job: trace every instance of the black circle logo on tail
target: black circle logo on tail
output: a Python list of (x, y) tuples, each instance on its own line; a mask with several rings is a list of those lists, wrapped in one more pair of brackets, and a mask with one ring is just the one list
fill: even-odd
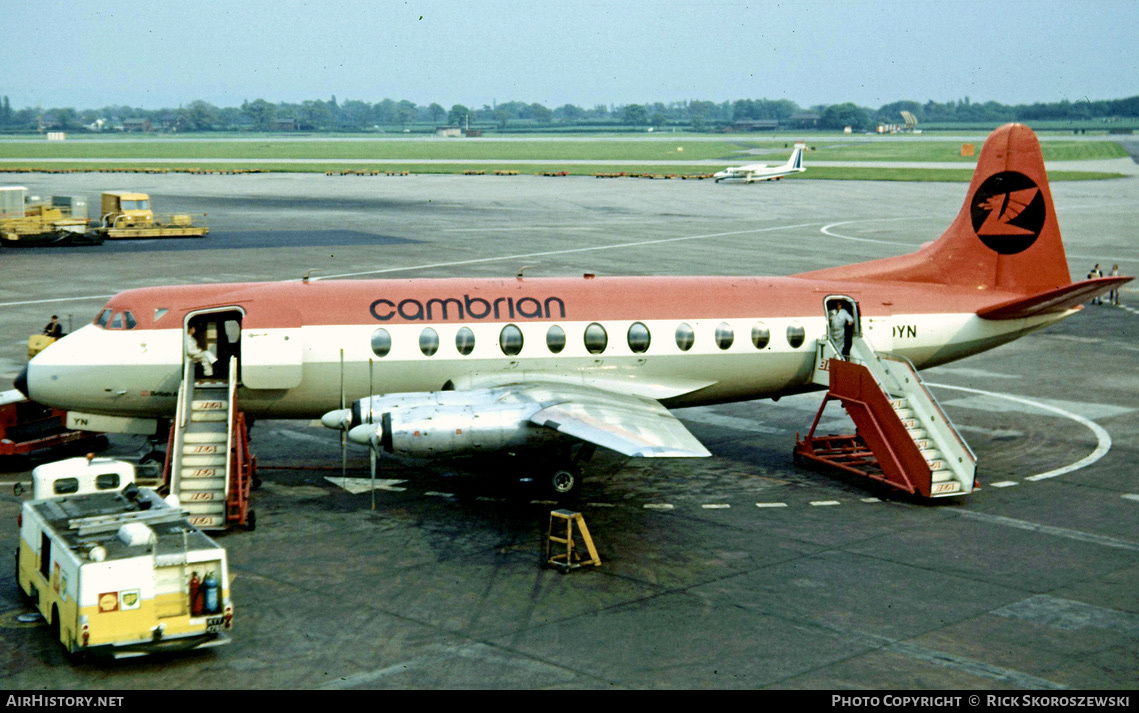
[(1017, 254), (1029, 248), (1036, 240), (1044, 225), (1047, 215), (1044, 197), (1041, 190), (1031, 178), (1019, 172), (1005, 171), (991, 176), (984, 181), (973, 197), (970, 205), (972, 224), (976, 235), (987, 247), (1002, 255)]

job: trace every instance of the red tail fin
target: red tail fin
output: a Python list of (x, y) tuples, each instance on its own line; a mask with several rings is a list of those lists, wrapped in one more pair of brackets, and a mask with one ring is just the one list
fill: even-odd
[(1031, 129), (1021, 124), (1008, 124), (997, 129), (985, 141), (964, 203), (955, 221), (938, 239), (913, 254), (802, 274), (812, 279), (844, 279), (933, 283), (1032, 294), (1068, 285), (1071, 281), (1039, 143)]

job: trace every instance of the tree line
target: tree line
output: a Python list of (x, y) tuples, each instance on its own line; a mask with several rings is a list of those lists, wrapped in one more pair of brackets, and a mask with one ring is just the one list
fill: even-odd
[(574, 127), (638, 127), (677, 128), (705, 131), (722, 130), (742, 122), (778, 121), (783, 125), (808, 126), (839, 131), (848, 126), (856, 131), (873, 130), (879, 123), (900, 124), (900, 111), (911, 111), (920, 123), (1002, 123), (1010, 121), (1139, 119), (1139, 95), (1126, 99), (1005, 105), (997, 102), (971, 103), (968, 97), (943, 103), (936, 102), (896, 101), (874, 109), (851, 103), (802, 107), (790, 100), (747, 99), (719, 102), (698, 100), (584, 107), (568, 104), (551, 109), (541, 104), (514, 101), (475, 108), (455, 103), (449, 109), (435, 102), (423, 106), (410, 101), (386, 99), (373, 103), (360, 100), (309, 100), (298, 103), (274, 103), (261, 99), (243, 102), (240, 107), (219, 107), (199, 99), (182, 106), (155, 110), (118, 106), (90, 109), (25, 107), (14, 111), (7, 96), (0, 98), (0, 130), (11, 132), (134, 129), (173, 131), (295, 130), (325, 132), (357, 132), (447, 125), (468, 128), (508, 129)]

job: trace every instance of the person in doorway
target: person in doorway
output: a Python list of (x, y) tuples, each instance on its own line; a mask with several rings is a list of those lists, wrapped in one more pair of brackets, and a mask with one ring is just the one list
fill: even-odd
[(62, 326), (57, 315), (52, 315), (50, 322), (43, 328), (43, 334), (54, 339), (60, 339), (63, 335)]
[(832, 301), (829, 316), (829, 337), (836, 348), (841, 350), (843, 360), (849, 359), (854, 325), (854, 320), (843, 301)]
[(186, 354), (189, 359), (201, 365), (203, 375), (209, 377), (213, 375), (213, 364), (217, 358), (208, 350), (203, 348), (196, 335), (196, 327), (192, 325), (187, 328), (185, 340)]
[[(1109, 301), (1112, 306), (1120, 306), (1119, 297), (1119, 292), (1117, 288), (1113, 288), (1109, 293)], [(1109, 276), (1114, 277), (1119, 277), (1119, 271), (1118, 264), (1114, 264), (1110, 273)]]
[[(1098, 263), (1097, 262), (1089, 272), (1087, 278), (1088, 280), (1097, 279), (1102, 277), (1102, 272)], [(1102, 299), (1098, 295), (1092, 299), (1091, 304), (1096, 305), (1102, 304)]]

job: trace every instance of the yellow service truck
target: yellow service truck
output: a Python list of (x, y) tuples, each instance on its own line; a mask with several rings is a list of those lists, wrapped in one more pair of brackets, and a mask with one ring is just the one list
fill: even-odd
[(23, 186), (0, 186), (0, 244), (7, 246), (33, 246), (57, 244), (97, 244), (103, 241), (99, 236), (88, 231), (87, 199), (82, 196), (54, 196), (48, 199), (27, 195), (27, 188)]
[(148, 194), (125, 191), (103, 192), (101, 199), (101, 210), (99, 222), (90, 232), (102, 239), (186, 237), (204, 237), (209, 231), (208, 227), (193, 225), (191, 216), (187, 214), (174, 214), (164, 221), (157, 220), (152, 210)]
[(187, 521), (185, 512), (163, 500), (156, 492), (130, 483), (119, 492), (99, 492), (29, 500), (22, 505), (17, 570), (19, 589), (44, 617), (53, 635), (72, 657), (86, 654), (125, 658), (166, 651), (190, 650), (229, 643), (228, 631), (233, 627), (234, 608), (231, 601), (225, 550)]

